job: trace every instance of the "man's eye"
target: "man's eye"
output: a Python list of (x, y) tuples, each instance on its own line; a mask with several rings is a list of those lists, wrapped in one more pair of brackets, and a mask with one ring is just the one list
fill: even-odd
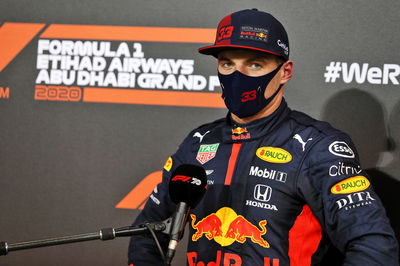
[(257, 69), (263, 67), (259, 64), (257, 63), (253, 63), (249, 66), (252, 68), (253, 68)]
[(233, 67), (232, 66), (232, 64), (228, 62), (224, 63), (222, 63), (222, 67), (227, 68)]

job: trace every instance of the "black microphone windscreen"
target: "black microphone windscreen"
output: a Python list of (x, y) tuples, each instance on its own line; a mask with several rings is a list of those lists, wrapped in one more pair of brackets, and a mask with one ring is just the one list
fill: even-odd
[(203, 167), (195, 165), (187, 164), (182, 164), (177, 167), (173, 172), (169, 184), (169, 192), (171, 200), (175, 203), (184, 202), (188, 204), (192, 209), (196, 206), (203, 196), (206, 190), (207, 184), (207, 176), (205, 171)]

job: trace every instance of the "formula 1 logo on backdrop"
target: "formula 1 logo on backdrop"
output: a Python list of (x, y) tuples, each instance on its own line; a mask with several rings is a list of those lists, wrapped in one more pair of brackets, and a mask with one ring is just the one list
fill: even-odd
[[(0, 35), (1, 45), (0, 52), (0, 72), (2, 72), (13, 60), (31, 41), (40, 31), (46, 24), (32, 23), (4, 23), (0, 27)], [(11, 87), (5, 84), (0, 84), (0, 100), (7, 100), (11, 98)]]
[(39, 35), (36, 66), (37, 72), (34, 93), (34, 100), (85, 102), (93, 102), (160, 105), (205, 107), (223, 108), (224, 104), (216, 90), (219, 85), (218, 76), (206, 76), (196, 73), (195, 63), (193, 59), (158, 58), (146, 57), (146, 47), (149, 42), (166, 45), (172, 43), (211, 43), (215, 35), (215, 29), (187, 28), (109, 26), (87, 25), (69, 25), (51, 24), (47, 28), (45, 24), (21, 23), (4, 23), (0, 29), (0, 34), (5, 45), (5, 49), (0, 50), (0, 72), (8, 65), (35, 36)]

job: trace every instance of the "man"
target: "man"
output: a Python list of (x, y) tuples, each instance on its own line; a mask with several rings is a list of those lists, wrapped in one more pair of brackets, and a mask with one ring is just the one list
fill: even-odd
[[(330, 242), (345, 255), (345, 265), (397, 265), (397, 243), (384, 210), (365, 173), (360, 166), (358, 155), (350, 139), (346, 134), (331, 127), (328, 123), (317, 121), (302, 113), (290, 110), (283, 97), (283, 87), (292, 77), (293, 63), (289, 58), (289, 45), (286, 32), (282, 25), (270, 14), (253, 9), (240, 11), (227, 16), (219, 24), (214, 45), (199, 49), (200, 53), (218, 57), (218, 73), (222, 90), (222, 96), (229, 111), (227, 117), (199, 127), (190, 133), (172, 157), (164, 168), (163, 182), (158, 186), (134, 224), (139, 224), (145, 221), (161, 221), (172, 215), (175, 208), (168, 195), (168, 184), (171, 173), (178, 165), (185, 163), (201, 165), (206, 169), (208, 176), (208, 190), (198, 206), (191, 210), (189, 222), (190, 226), (187, 260), (188, 265), (266, 265), (270, 266), (287, 265), (318, 265)], [(129, 263), (136, 265), (164, 265), (152, 239), (141, 237), (133, 237), (129, 249)], [(169, 236), (161, 236), (164, 248)]]

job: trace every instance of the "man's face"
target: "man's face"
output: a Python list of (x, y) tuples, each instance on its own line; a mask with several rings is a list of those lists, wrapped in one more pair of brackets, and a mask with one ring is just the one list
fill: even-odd
[[(220, 74), (227, 75), (232, 73), (237, 70), (243, 74), (250, 76), (255, 77), (261, 76), (269, 73), (276, 69), (280, 63), (276, 57), (267, 53), (257, 51), (241, 49), (233, 49), (229, 50), (223, 51), (218, 54), (218, 70)], [(274, 77), (268, 85), (265, 92), (265, 97), (270, 97), (275, 91), (279, 86), (281, 82), (280, 70)]]
[(226, 75), (230, 74), (237, 70), (243, 74), (255, 77), (264, 75), (276, 69), (279, 63), (275, 56), (265, 53), (251, 50), (239, 49), (232, 50), (221, 51), (218, 55), (218, 70), (220, 74)]

